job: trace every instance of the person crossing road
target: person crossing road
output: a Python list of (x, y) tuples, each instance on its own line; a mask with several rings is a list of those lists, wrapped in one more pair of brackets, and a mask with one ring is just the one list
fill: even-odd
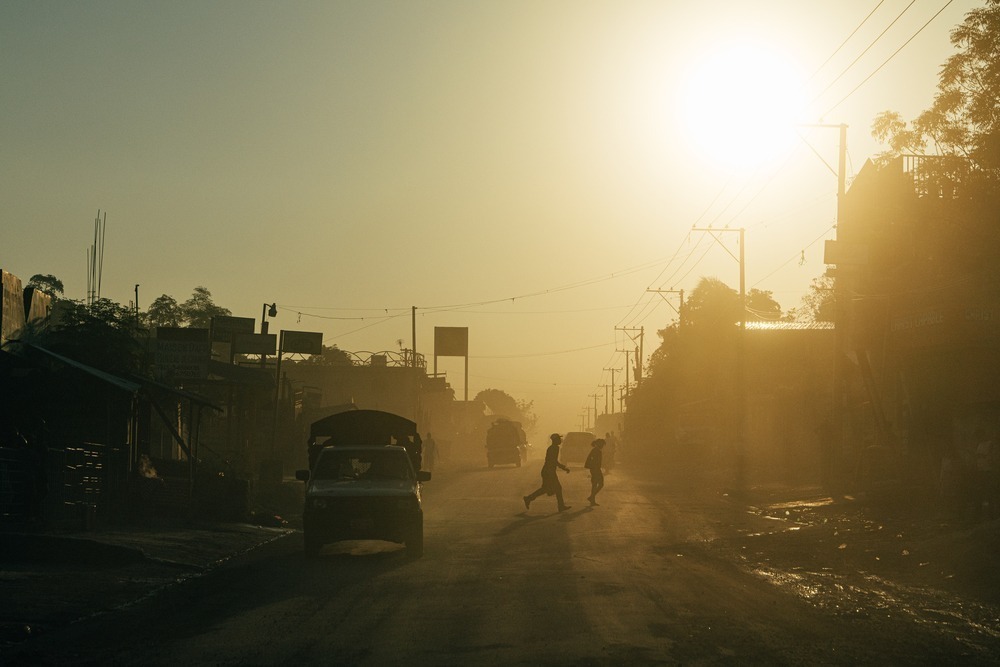
[(526, 509), (530, 508), (531, 502), (542, 495), (555, 495), (559, 513), (571, 508), (564, 501), (562, 488), (557, 475), (557, 470), (562, 469), (568, 474), (571, 470), (559, 461), (560, 446), (562, 439), (558, 433), (554, 433), (550, 435), (551, 443), (546, 451), (545, 458), (541, 471), (541, 477), (542, 483), (540, 487), (529, 495), (523, 496), (523, 501)]
[(591, 506), (597, 506), (596, 498), (597, 494), (604, 486), (604, 475), (602, 467), (603, 463), (603, 450), (606, 441), (603, 439), (597, 439), (592, 442), (592, 447), (585, 462), (584, 467), (591, 471), (591, 493), (588, 499)]

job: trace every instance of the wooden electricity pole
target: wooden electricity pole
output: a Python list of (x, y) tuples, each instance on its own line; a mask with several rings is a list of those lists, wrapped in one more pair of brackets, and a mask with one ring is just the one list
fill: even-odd
[[(745, 231), (742, 227), (738, 229), (695, 228), (691, 230), (710, 234), (716, 242), (739, 262), (739, 328), (737, 334), (735, 379), (737, 408), (735, 436), (736, 454), (736, 477), (735, 484), (738, 489), (743, 489), (745, 484), (745, 453), (744, 449), (746, 408), (745, 364), (745, 334), (746, 312), (745, 275)], [(738, 257), (734, 255), (717, 235), (725, 232), (739, 232)]]

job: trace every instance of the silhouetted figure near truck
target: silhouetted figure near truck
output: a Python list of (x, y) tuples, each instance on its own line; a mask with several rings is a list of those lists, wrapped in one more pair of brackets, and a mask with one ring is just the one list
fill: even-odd
[(559, 462), (560, 445), (563, 440), (559, 434), (553, 433), (550, 437), (551, 443), (546, 452), (545, 459), (541, 471), (542, 484), (540, 488), (523, 498), (526, 509), (530, 508), (530, 502), (542, 495), (556, 495), (559, 513), (571, 508), (564, 503), (562, 488), (557, 476), (557, 469), (560, 468), (568, 474), (571, 469)]
[(596, 495), (604, 487), (604, 476), (602, 467), (603, 463), (603, 449), (605, 445), (605, 439), (597, 439), (592, 442), (592, 447), (584, 464), (584, 467), (591, 471), (591, 493), (588, 499), (591, 506), (597, 506)]
[(423, 451), (422, 456), (426, 470), (433, 471), (438, 459), (437, 445), (430, 432), (428, 432), (427, 435), (422, 444)]

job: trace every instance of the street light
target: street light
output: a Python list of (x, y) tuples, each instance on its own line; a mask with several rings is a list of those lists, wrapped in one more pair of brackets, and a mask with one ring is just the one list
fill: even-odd
[(264, 334), (268, 333), (268, 323), (266, 319), (268, 316), (274, 318), (277, 314), (277, 309), (275, 303), (270, 304), (264, 303), (262, 308), (261, 327), (261, 333)]
[[(266, 318), (269, 316), (273, 318), (277, 315), (277, 309), (275, 303), (268, 304), (264, 303), (262, 308), (261, 327), (261, 334), (263, 335), (268, 333), (268, 323)], [(260, 365), (262, 369), (266, 367), (266, 354), (261, 352)]]
[[(280, 460), (276, 464), (274, 453), (276, 434), (276, 408), (272, 414), (270, 449), (268, 458), (261, 461), (260, 477), (262, 481), (275, 482), (280, 482), (282, 473)], [(277, 313), (277, 308), (275, 303), (268, 304), (264, 303), (262, 308), (261, 325), (261, 336), (268, 334), (268, 324), (267, 317), (275, 317)], [(263, 371), (266, 367), (266, 347), (261, 347), (260, 367)], [(279, 378), (275, 376), (275, 395), (277, 395)], [(280, 348), (278, 352), (280, 363)]]

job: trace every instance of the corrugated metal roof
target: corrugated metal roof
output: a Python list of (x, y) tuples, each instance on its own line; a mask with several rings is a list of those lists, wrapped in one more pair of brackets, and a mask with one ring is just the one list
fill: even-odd
[(746, 330), (765, 331), (783, 331), (806, 330), (834, 330), (836, 325), (832, 322), (797, 322), (775, 321), (748, 321), (746, 324)]
[(140, 385), (136, 383), (95, 368), (69, 358), (37, 345), (29, 343), (21, 343), (29, 348), (40, 352), (65, 364), (103, 381), (127, 392), (133, 393), (139, 390)]

